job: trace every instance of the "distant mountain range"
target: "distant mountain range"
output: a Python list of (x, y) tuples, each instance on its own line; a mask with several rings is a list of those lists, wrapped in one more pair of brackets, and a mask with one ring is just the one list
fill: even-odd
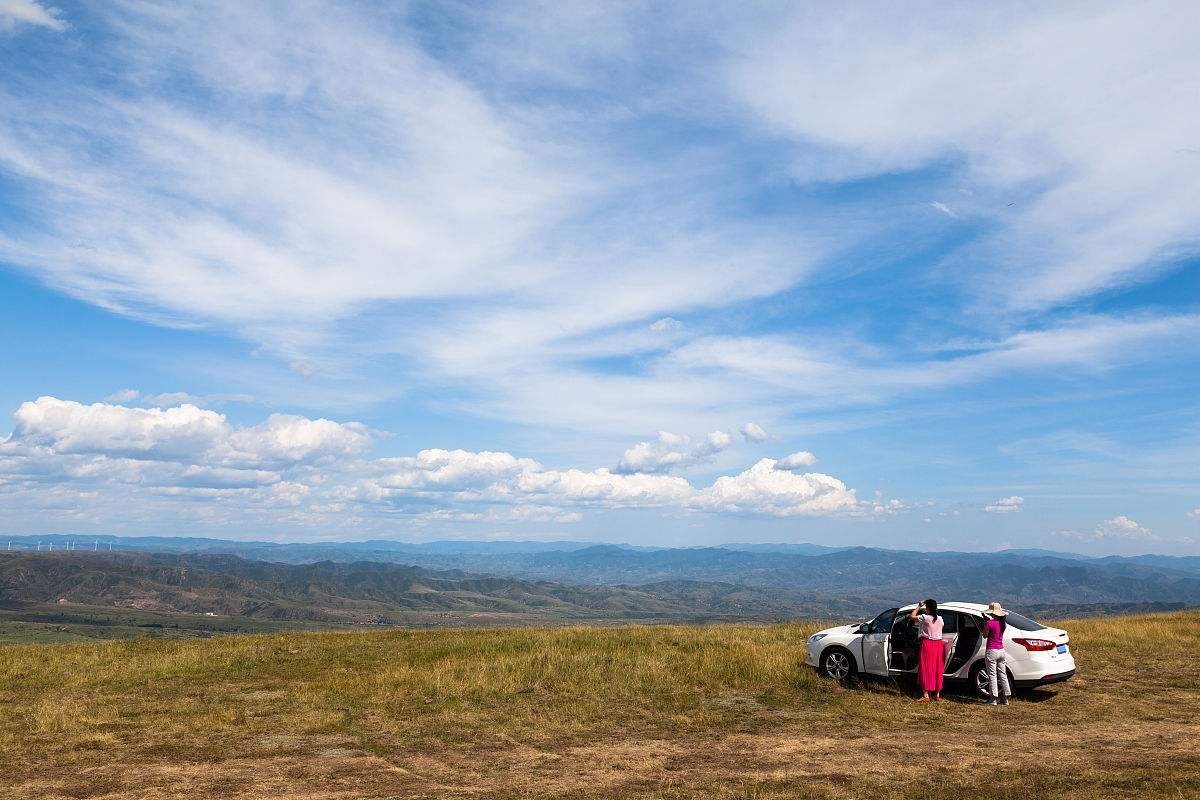
[(800, 590), (755, 588), (710, 582), (672, 581), (636, 586), (574, 585), (478, 575), (375, 562), (289, 564), (247, 560), (235, 556), (206, 554), (58, 552), (0, 552), (0, 605), (64, 603), (154, 611), (359, 624), (414, 624), (446, 617), (461, 621), (472, 616), (484, 622), (513, 618), (519, 621), (660, 620), (780, 619), (855, 614), (870, 606), (862, 598), (838, 597)]
[[(12, 537), (17, 550), (4, 552), (7, 542), (0, 538), (0, 598), (41, 604), (63, 597), (73, 602), (160, 610), (241, 615), (263, 619), (294, 619), (401, 624), (430, 613), (523, 615), (538, 619), (763, 619), (858, 616), (925, 597), (984, 601), (994, 599), (1030, 612), (1107, 610), (1155, 604), (1200, 607), (1200, 557), (1143, 556), (1095, 558), (1031, 550), (994, 553), (923, 552), (809, 545), (747, 545), (693, 548), (638, 548), (570, 542), (385, 542), (294, 544), (170, 538), (121, 539), (90, 537), (41, 537), (42, 553), (19, 548), (39, 539)], [(69, 539), (103, 552), (64, 551)]]

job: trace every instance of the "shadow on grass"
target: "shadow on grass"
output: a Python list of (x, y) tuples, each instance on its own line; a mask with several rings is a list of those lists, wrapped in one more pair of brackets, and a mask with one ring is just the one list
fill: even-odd
[[(853, 691), (888, 696), (915, 701), (920, 698), (921, 692), (917, 687), (915, 678), (884, 678), (876, 676), (857, 674), (837, 684), (844, 691)], [(969, 683), (956, 681), (946, 683), (945, 689), (942, 695), (943, 701), (969, 705), (981, 704), (987, 701), (974, 692)], [(1046, 687), (1035, 687), (1026, 689), (1017, 689), (1012, 696), (1015, 701), (1022, 702), (1039, 703), (1054, 699), (1058, 692)]]

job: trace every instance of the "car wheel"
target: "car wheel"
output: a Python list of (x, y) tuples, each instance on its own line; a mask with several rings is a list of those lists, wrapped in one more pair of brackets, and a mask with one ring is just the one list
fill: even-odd
[(820, 663), (822, 675), (839, 681), (847, 679), (855, 673), (855, 666), (854, 661), (850, 653), (844, 649), (835, 647), (828, 650), (822, 655)]
[(971, 670), (969, 676), (969, 681), (977, 697), (985, 699), (991, 699), (990, 688), (984, 664), (982, 662), (975, 665)]
[[(979, 662), (972, 669), (970, 673), (969, 681), (975, 692), (976, 696), (986, 700), (991, 700), (990, 685), (987, 676), (984, 662)], [(1008, 678), (1010, 690), (1015, 692), (1015, 680), (1010, 670), (1006, 670)]]

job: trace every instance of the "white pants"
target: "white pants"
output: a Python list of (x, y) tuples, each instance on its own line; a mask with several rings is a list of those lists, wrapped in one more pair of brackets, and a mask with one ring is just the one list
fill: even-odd
[[(1006, 652), (1001, 649), (987, 649), (985, 656), (985, 665), (991, 697), (998, 700), (1001, 696), (1006, 697), (1011, 695), (1006, 666)], [(1002, 695), (997, 694), (998, 682), (1002, 691)]]

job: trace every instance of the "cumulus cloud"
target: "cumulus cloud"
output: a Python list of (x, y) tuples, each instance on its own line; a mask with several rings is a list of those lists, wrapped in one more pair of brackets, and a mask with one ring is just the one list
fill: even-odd
[(1002, 498), (991, 504), (985, 506), (984, 511), (989, 513), (1002, 514), (1019, 513), (1023, 508), (1024, 502), (1024, 498), (1020, 496), (1010, 496)]
[(1130, 542), (1145, 541), (1157, 541), (1161, 538), (1152, 531), (1126, 515), (1119, 515), (1098, 523), (1091, 532), (1082, 532), (1071, 530), (1065, 530), (1054, 532), (1058, 536), (1079, 541), (1098, 542), (1108, 541), (1113, 542), (1126, 541)]
[(5, 444), (8, 448), (41, 448), (55, 454), (87, 454), (117, 458), (219, 465), (255, 465), (303, 462), (356, 454), (369, 445), (369, 435), (363, 425), (275, 414), (259, 425), (239, 428), (230, 425), (223, 414), (186, 403), (172, 408), (136, 408), (104, 403), (86, 405), (50, 396), (23, 403), (14, 414), (15, 429)]
[(769, 435), (761, 426), (753, 422), (748, 422), (739, 430), (746, 441), (760, 442), (765, 441)]
[(901, 500), (893, 498), (887, 501), (877, 498), (871, 505), (871, 513), (877, 516), (889, 516), (903, 513), (910, 510), (909, 506)]
[[(174, 512), (214, 518), (221, 513), (272, 513), (274, 518), (308, 525), (366, 523), (400, 516), (413, 521), (577, 522), (586, 509), (661, 508), (682, 512), (763, 515), (783, 517), (865, 513), (853, 490), (831, 475), (798, 471), (813, 458), (763, 459), (740, 473), (719, 477), (709, 486), (696, 486), (684, 478), (645, 470), (624, 472), (606, 469), (554, 468), (507, 452), (427, 449), (410, 456), (367, 458), (371, 436), (362, 424), (275, 414), (258, 424), (237, 426), (219, 413), (186, 404), (170, 408), (135, 408), (103, 403), (86, 405), (49, 396), (22, 404), (14, 415), (14, 432), (0, 444), (0, 494), (11, 507), (31, 508), (49, 501), (70, 509), (72, 496), (80, 510), (108, 503), (111, 510), (134, 516), (161, 503), (179, 503)], [(693, 461), (729, 447), (734, 437), (718, 430), (697, 441), (665, 433), (654, 443), (668, 449), (647, 460), (657, 465), (671, 451)]]
[(20, 24), (25, 24), (49, 28), (56, 31), (66, 30), (66, 23), (61, 19), (59, 10), (42, 4), (35, 0), (0, 0), (0, 30), (11, 29)]
[(775, 467), (782, 470), (795, 471), (814, 465), (817, 461), (816, 457), (811, 452), (805, 451), (798, 451), (787, 456), (775, 463)]
[(1101, 522), (1093, 531), (1093, 538), (1100, 539), (1125, 539), (1146, 540), (1159, 538), (1152, 531), (1125, 515), (1120, 515)]
[(1187, 516), (1194, 518), (1200, 518), (1200, 507), (1196, 508), (1191, 511), (1187, 512)]
[(718, 478), (712, 486), (699, 492), (691, 504), (693, 507), (717, 511), (767, 514), (777, 516), (817, 516), (857, 510), (859, 505), (854, 492), (838, 479), (819, 473), (801, 473), (776, 468), (777, 462), (771, 459), (761, 459), (754, 466), (738, 475)]
[(698, 442), (693, 443), (692, 437), (661, 431), (655, 440), (638, 443), (624, 452), (617, 468), (618, 473), (657, 473), (694, 465), (730, 447), (733, 441), (732, 435), (722, 431), (713, 431)]

